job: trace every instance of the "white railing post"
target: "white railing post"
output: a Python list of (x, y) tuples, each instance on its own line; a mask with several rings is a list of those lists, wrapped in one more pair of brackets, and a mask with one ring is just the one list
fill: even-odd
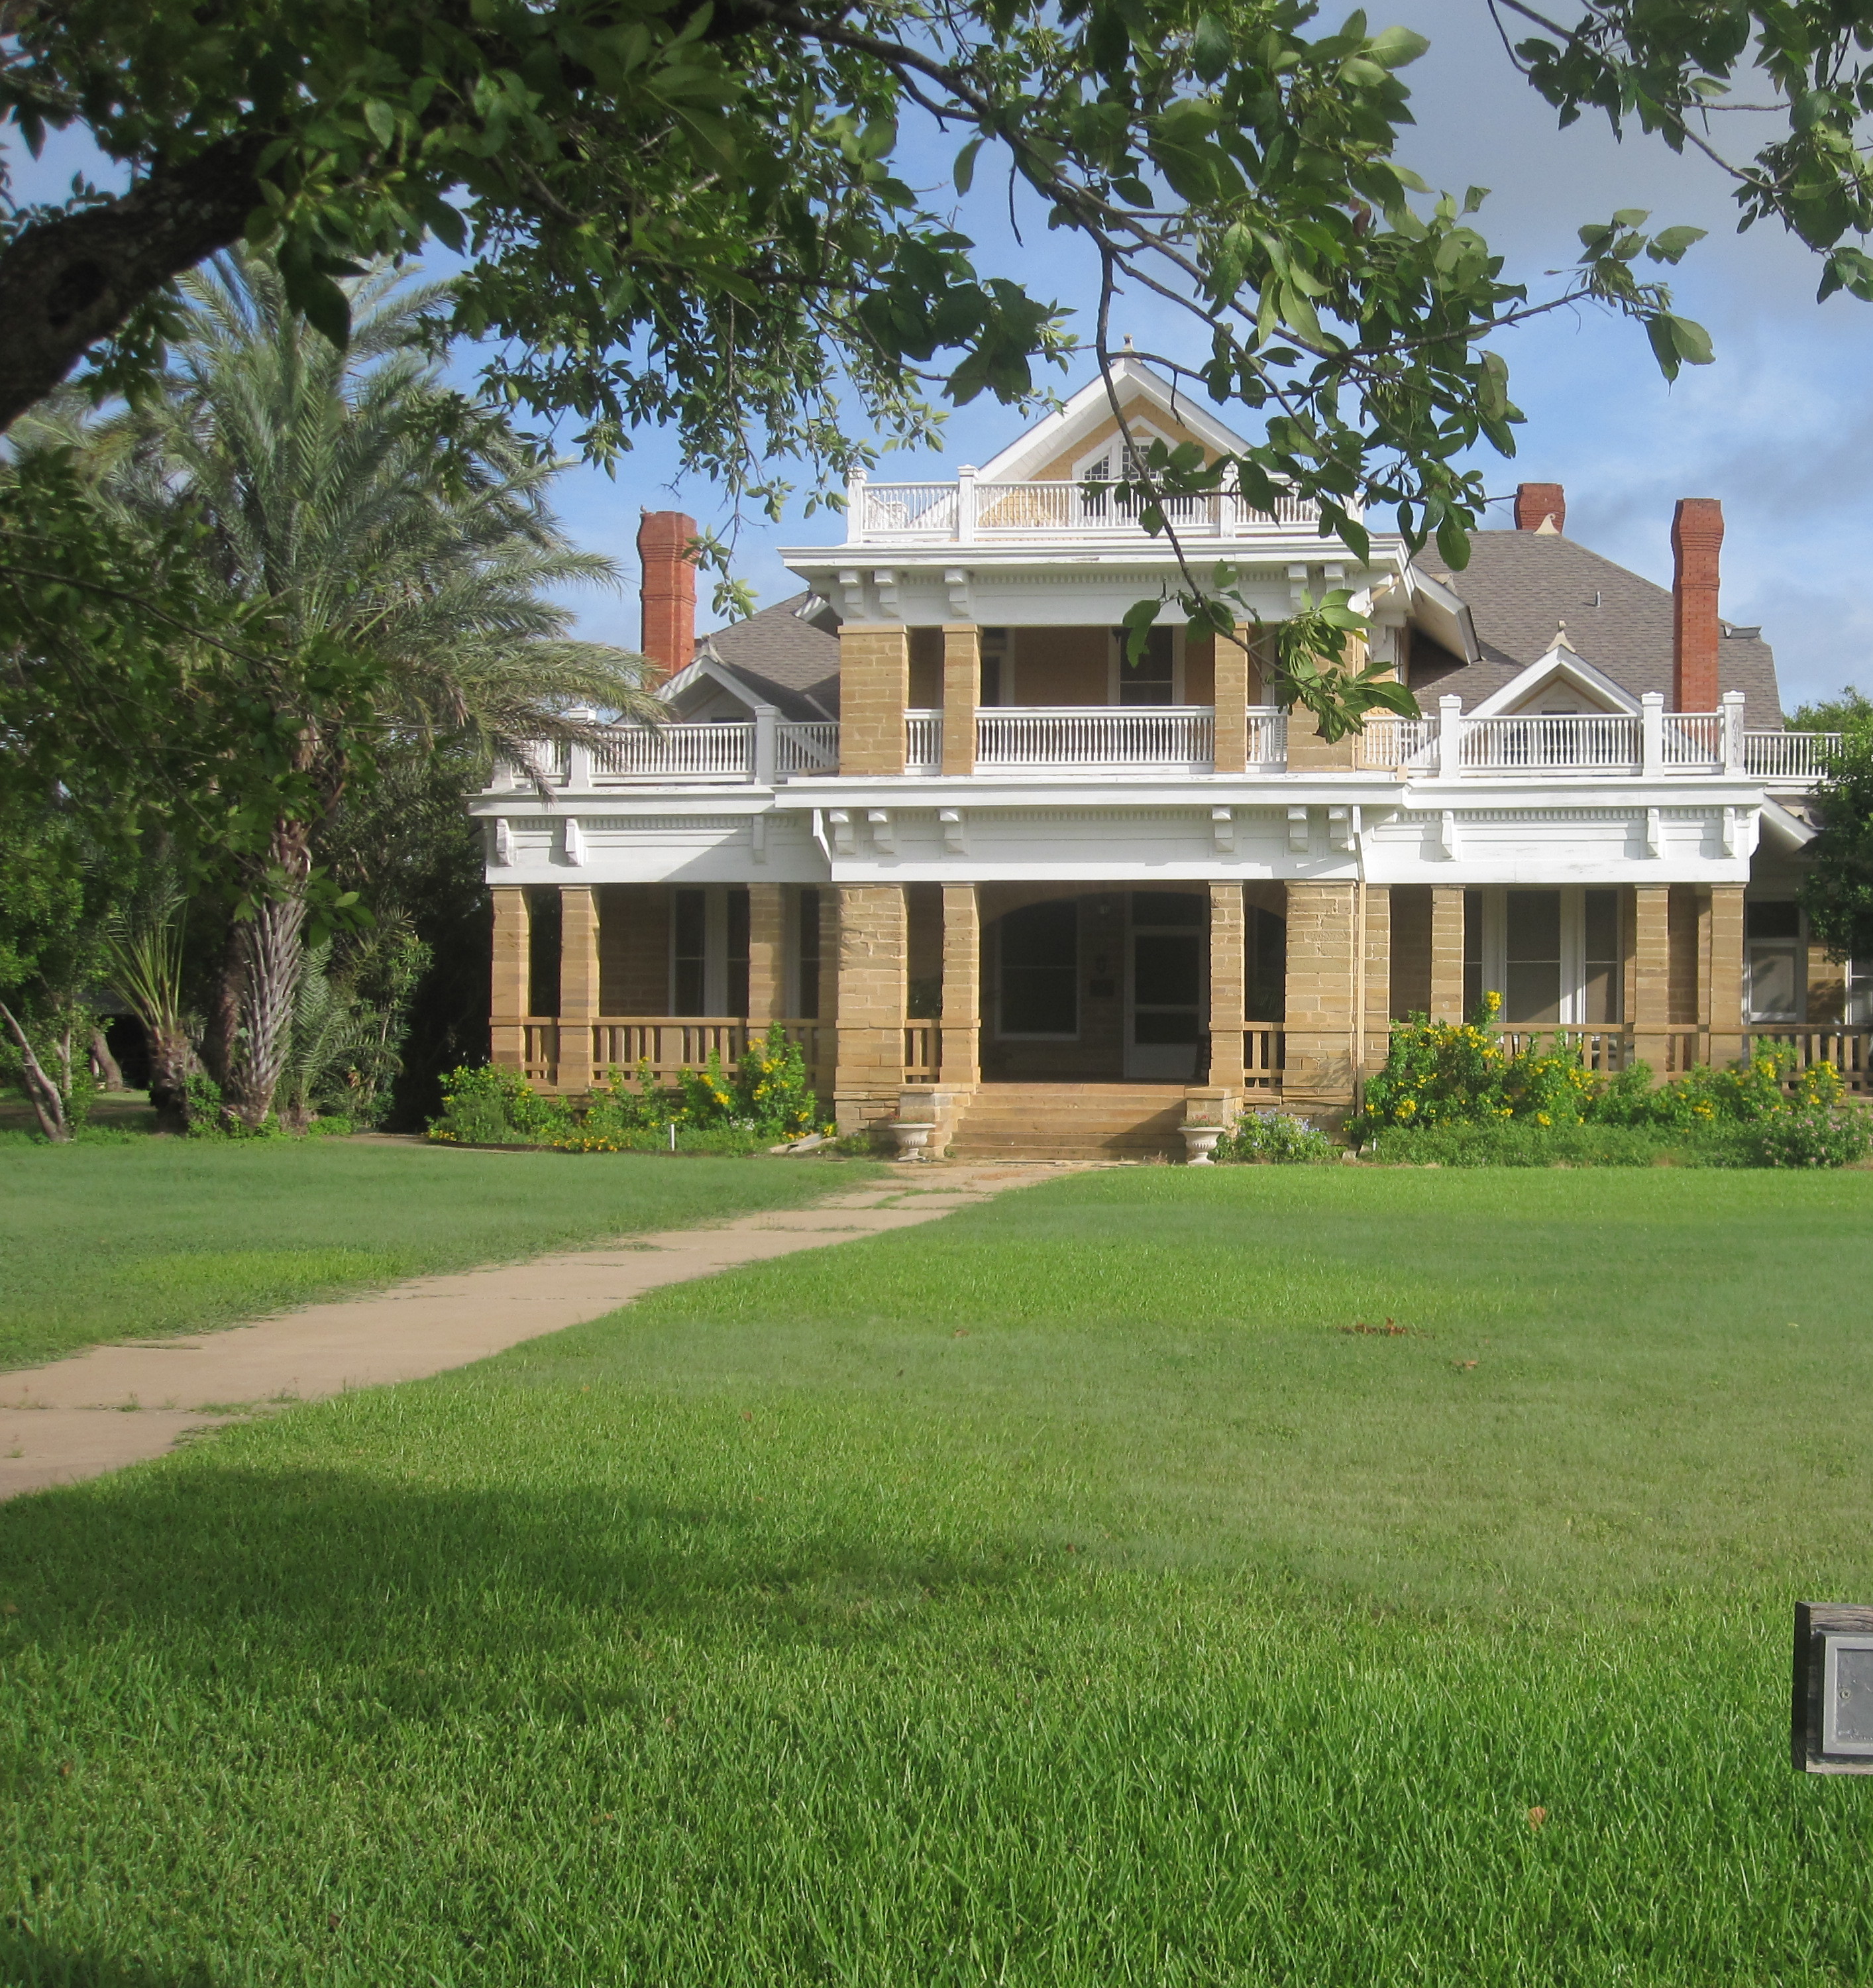
[(760, 703), (754, 707), (753, 759), (751, 776), (754, 784), (773, 786), (776, 779), (777, 708)]
[(1724, 693), (1719, 700), (1723, 718), (1721, 756), (1725, 773), (1733, 775), (1743, 773), (1743, 734), (1745, 694), (1739, 690)]
[(847, 478), (847, 544), (864, 543), (866, 536), (867, 472), (862, 466), (853, 471)]
[(1461, 764), (1461, 715), (1462, 704), (1461, 698), (1452, 694), (1439, 698), (1437, 751), (1438, 776), (1442, 779), (1454, 779), (1459, 776)]
[(1641, 730), (1641, 776), (1648, 779), (1658, 776), (1664, 763), (1664, 699), (1662, 693), (1652, 692), (1642, 695)]
[(958, 474), (955, 533), (956, 542), (966, 544), (974, 542), (975, 530), (975, 489), (976, 466), (971, 465), (960, 465)]

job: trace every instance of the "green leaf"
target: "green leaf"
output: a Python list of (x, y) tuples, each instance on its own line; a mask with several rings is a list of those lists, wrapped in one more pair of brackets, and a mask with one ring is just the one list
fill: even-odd
[(986, 140), (979, 136), (965, 144), (958, 153), (954, 164), (952, 176), (955, 190), (958, 195), (967, 195), (972, 185), (975, 159)]
[(1394, 25), (1384, 29), (1371, 41), (1367, 51), (1372, 60), (1393, 71), (1408, 66), (1422, 56), (1432, 45), (1428, 38), (1403, 26)]
[(1192, 65), (1199, 77), (1212, 82), (1224, 74), (1229, 66), (1234, 54), (1233, 40), (1228, 28), (1215, 14), (1205, 12), (1199, 18), (1192, 39)]
[(394, 143), (397, 134), (397, 120), (394, 113), (387, 105), (377, 100), (367, 100), (362, 108), (366, 124), (382, 147), (388, 150)]
[(1677, 225), (1663, 231), (1652, 239), (1646, 252), (1653, 262), (1676, 265), (1692, 245), (1706, 238), (1707, 231), (1691, 225)]

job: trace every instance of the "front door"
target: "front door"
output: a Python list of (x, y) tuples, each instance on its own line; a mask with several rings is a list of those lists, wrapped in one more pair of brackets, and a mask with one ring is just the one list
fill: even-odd
[(1131, 893), (1125, 1072), (1130, 1078), (1188, 1083), (1195, 1077), (1202, 1032), (1206, 898), (1194, 894), (1164, 892)]

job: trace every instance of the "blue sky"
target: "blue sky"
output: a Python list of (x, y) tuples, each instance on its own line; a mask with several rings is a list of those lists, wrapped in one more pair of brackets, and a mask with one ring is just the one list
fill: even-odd
[[(1403, 155), (1435, 185), (1492, 188), (1480, 224), (1518, 276), (1533, 283), (1574, 257), (1576, 228), (1622, 206), (1649, 208), (1658, 225), (1688, 221), (1712, 230), (1673, 276), (1680, 309), (1712, 331), (1718, 362), (1663, 383), (1639, 331), (1592, 312), (1560, 313), (1503, 337), (1513, 397), (1527, 415), (1513, 462), (1482, 452), (1489, 490), (1507, 495), (1519, 480), (1560, 481), (1567, 489), (1569, 534), (1646, 576), (1669, 583), (1669, 518), (1679, 496), (1716, 496), (1726, 507), (1723, 612), (1737, 622), (1760, 622), (1777, 651), (1788, 705), (1854, 680), (1873, 685), (1873, 609), (1858, 577), (1873, 509), (1873, 308), (1841, 297), (1815, 305), (1816, 265), (1800, 245), (1765, 228), (1738, 238), (1725, 184), (1715, 168), (1637, 137), (1621, 146), (1587, 120), (1566, 132), (1511, 69), (1479, 0), (1403, 0), (1371, 19), (1401, 20), (1432, 38), (1432, 52), (1406, 73), (1418, 121)], [(587, 595), (576, 604), (585, 633), (633, 647), (637, 637), (634, 539), (640, 509), (680, 508), (718, 529), (728, 523), (721, 492), (681, 472), (669, 436), (644, 434), (613, 479), (580, 465), (563, 474), (556, 502), (574, 538), (620, 560), (627, 586), (618, 597)], [(1090, 303), (1090, 270), (1067, 239), (1030, 226), (1018, 245), (1009, 232), (1004, 193), (984, 159), (962, 225), (979, 240), (982, 262), (1072, 306)], [(796, 590), (778, 548), (836, 537), (838, 519), (743, 522), (738, 565), (766, 603)], [(940, 458), (893, 458), (885, 475), (940, 474), (995, 454), (1021, 425), (1012, 412), (986, 399), (952, 415)], [(1138, 303), (1114, 320), (1144, 344), (1173, 334), (1155, 308)], [(935, 198), (947, 199), (947, 148), (912, 160)], [(20, 190), (69, 175), (79, 153), (60, 147)], [(1069, 391), (1088, 376), (1083, 365), (1060, 382)]]

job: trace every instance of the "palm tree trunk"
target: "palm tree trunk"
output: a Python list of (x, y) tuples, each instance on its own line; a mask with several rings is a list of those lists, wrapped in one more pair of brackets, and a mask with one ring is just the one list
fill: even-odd
[(272, 1107), (289, 1051), (292, 1006), (302, 964), (306, 910), (305, 889), (310, 872), (309, 832), (306, 823), (289, 821), (277, 824), (269, 850), (269, 870), (285, 884), (259, 901), (251, 917), (236, 924), (239, 966), (236, 1034), (222, 1096), (228, 1111), (251, 1128), (259, 1130)]
[(156, 1112), (158, 1131), (180, 1134), (188, 1131), (186, 1082), (201, 1067), (185, 1032), (179, 1028), (145, 1023), (150, 1065), (150, 1100)]

